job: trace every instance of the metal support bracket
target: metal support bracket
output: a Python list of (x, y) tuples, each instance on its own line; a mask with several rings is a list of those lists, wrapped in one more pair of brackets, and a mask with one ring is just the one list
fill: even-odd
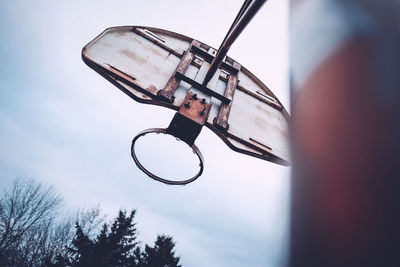
[[(198, 46), (192, 46), (190, 49), (193, 53), (201, 57), (206, 61), (210, 64), (213, 60), (215, 56), (212, 55), (208, 53), (202, 49)], [(223, 61), (219, 67), (234, 75), (237, 75), (239, 70), (239, 69), (234, 66), (229, 65), (229, 64), (224, 61)]]
[(196, 46), (200, 46), (200, 42), (193, 40), (189, 48), (184, 54), (179, 64), (175, 70), (173, 75), (171, 76), (163, 90), (159, 91), (158, 95), (160, 99), (161, 100), (165, 102), (172, 103), (174, 99), (174, 94), (180, 82), (180, 80), (176, 77), (175, 73), (185, 73), (189, 67), (189, 66), (194, 58), (194, 54), (192, 53), (191, 52), (191, 47)]
[[(231, 100), (225, 97), (210, 89), (198, 82), (184, 75), (197, 54), (201, 57), (208, 63), (213, 62), (214, 56), (204, 50), (200, 48), (200, 44), (197, 40), (193, 40), (190, 46), (183, 56), (179, 64), (171, 77), (168, 81), (164, 89), (159, 91), (158, 94), (159, 99), (165, 102), (172, 103), (174, 99), (174, 94), (179, 85), (180, 81), (182, 80), (188, 83), (197, 89), (215, 98), (220, 100), (224, 104), (228, 106)], [(222, 62), (220, 67), (225, 70), (232, 75), (238, 76), (237, 75), (239, 71), (240, 65), (237, 67), (238, 64), (232, 66), (226, 62)]]
[[(217, 117), (215, 118), (214, 119), (213, 124), (219, 129), (225, 132), (227, 131), (229, 126), (228, 122), (230, 111), (232, 106), (232, 102), (239, 80), (238, 81), (238, 76), (233, 74), (230, 74), (228, 79), (226, 88), (224, 93), (224, 97), (229, 99), (231, 101), (227, 104), (223, 102), (221, 106)], [(241, 66), (241, 65), (235, 62), (234, 62), (233, 66), (235, 67), (233, 68), (240, 70)]]
[(167, 133), (172, 135), (180, 139), (185, 142), (190, 146), (193, 145), (195, 140), (199, 134), (202, 128), (205, 124), (207, 120), (211, 106), (211, 104), (206, 102), (205, 99), (198, 98), (196, 94), (193, 94), (189, 92), (186, 96), (184, 101), (179, 110), (174, 116), (170, 124), (166, 130)]
[(224, 96), (210, 89), (196, 81), (186, 76), (179, 72), (176, 72), (175, 75), (176, 78), (180, 80), (182, 80), (188, 83), (198, 90), (221, 101), (223, 103), (227, 105), (231, 102), (231, 100)]

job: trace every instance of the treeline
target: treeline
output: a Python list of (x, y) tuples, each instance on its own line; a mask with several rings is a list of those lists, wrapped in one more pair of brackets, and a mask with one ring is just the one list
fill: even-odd
[(136, 228), (135, 215), (136, 211), (127, 212), (121, 210), (116, 218), (111, 222), (105, 222), (105, 217), (101, 215), (98, 207), (79, 211), (72, 215), (61, 215), (62, 208), (60, 195), (55, 192), (52, 188), (33, 181), (17, 180), (13, 184), (11, 190), (5, 190), (0, 198), (0, 266), (85, 266), (108, 267), (112, 266), (165, 267), (179, 267), (180, 258), (176, 256), (174, 250), (175, 244), (171, 236), (165, 235), (158, 235), (153, 245), (146, 245), (142, 247), (137, 239), (138, 234)]

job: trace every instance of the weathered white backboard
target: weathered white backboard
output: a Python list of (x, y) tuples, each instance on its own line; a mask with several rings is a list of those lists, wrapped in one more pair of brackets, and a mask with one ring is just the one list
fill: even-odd
[(82, 55), (84, 62), (136, 101), (143, 103), (159, 105), (176, 110), (182, 105), (187, 92), (194, 93), (212, 103), (210, 111), (205, 125), (215, 133), (233, 150), (283, 165), (289, 165), (288, 134), (288, 125), (289, 115), (282, 105), (269, 88), (249, 71), (231, 58), (226, 57), (211, 81), (207, 84), (208, 91), (197, 89), (196, 83), (201, 84), (215, 54), (216, 50), (205, 44), (188, 37), (172, 32), (156, 28), (133, 26), (118, 27), (108, 28), (83, 48)]

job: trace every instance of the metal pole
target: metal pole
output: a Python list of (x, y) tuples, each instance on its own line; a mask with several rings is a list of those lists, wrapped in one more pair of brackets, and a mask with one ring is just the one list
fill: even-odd
[[(255, 15), (266, 1), (267, 0), (255, 0), (248, 8), (248, 9), (235, 25), (233, 27), (226, 37), (212, 62), (203, 82), (203, 86), (206, 86), (210, 80), (211, 80), (227, 53), (233, 43), (241, 33)], [(244, 11), (241, 9), (242, 13)]]
[(232, 31), (232, 30), (236, 25), (237, 23), (241, 18), (252, 2), (254, 0), (245, 0), (243, 4), (236, 17), (224, 38), (224, 40), (222, 41), (220, 46), (218, 50), (220, 50), (225, 42), (227, 38)]

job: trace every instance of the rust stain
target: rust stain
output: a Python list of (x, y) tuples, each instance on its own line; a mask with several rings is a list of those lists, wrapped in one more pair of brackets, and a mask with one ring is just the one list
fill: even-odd
[(145, 100), (152, 99), (150, 97), (144, 94), (142, 94), (141, 97), (143, 99), (147, 99)]
[(131, 40), (132, 40), (137, 43), (141, 45), (143, 45), (143, 43), (141, 39), (143, 38), (140, 38), (140, 35), (138, 35), (135, 33), (137, 35), (133, 36), (129, 36)]
[(126, 35), (126, 31), (116, 31), (114, 34), (118, 36), (120, 36), (124, 37)]
[(286, 121), (283, 116), (282, 113), (272, 112), (276, 110), (268, 110), (267, 106), (263, 105), (265, 106), (259, 104), (255, 104), (256, 109), (265, 114), (270, 118), (272, 119), (270, 120), (275, 120), (280, 122), (284, 121), (284, 122)]
[(264, 131), (267, 130), (268, 126), (265, 122), (264, 119), (257, 117), (255, 119), (255, 124)]
[(121, 49), (120, 52), (122, 54), (126, 56), (134, 61), (139, 63), (142, 64), (146, 63), (146, 60), (139, 56), (135, 53), (129, 50), (125, 49)]
[(206, 101), (199, 98), (198, 99), (196, 94), (188, 93), (187, 93), (183, 102), (184, 104), (180, 106), (179, 113), (203, 126), (206, 123), (211, 106), (211, 104), (206, 102)]
[(153, 85), (149, 85), (146, 89), (146, 90), (154, 95), (157, 95), (158, 91), (158, 89)]
[(165, 57), (165, 55), (161, 53), (159, 49), (155, 49), (154, 46), (148, 47), (149, 46), (145, 46), (145, 49), (148, 50), (156, 55), (160, 56), (161, 57)]
[(154, 69), (155, 74), (156, 73), (160, 73), (161, 71), (160, 67), (159, 67), (156, 65), (151, 65), (152, 69)]
[(283, 129), (282, 128), (280, 132), (282, 136), (286, 139), (288, 139), (289, 138), (287, 130)]

